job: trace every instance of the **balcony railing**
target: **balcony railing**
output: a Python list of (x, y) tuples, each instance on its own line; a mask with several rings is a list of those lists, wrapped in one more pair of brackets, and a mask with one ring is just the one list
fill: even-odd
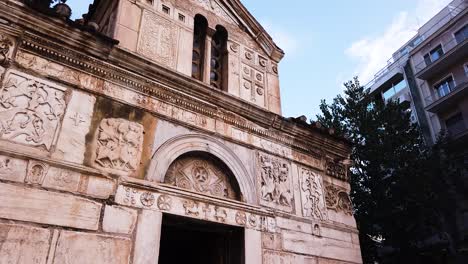
[(419, 37), (417, 38), (418, 42), (415, 40), (413, 44), (406, 47), (407, 51), (403, 53), (401, 49), (399, 53), (396, 57), (392, 56), (389, 60), (388, 58), (386, 65), (375, 74), (372, 80), (371, 80), (363, 87), (369, 88), (380, 80), (384, 75), (397, 67), (403, 66), (408, 58), (408, 53), (416, 47), (432, 34), (438, 29), (450, 21), (464, 10), (467, 6), (466, 1), (463, 1), (455, 7), (450, 6), (445, 7), (450, 11), (445, 16), (441, 18), (433, 25), (429, 28), (423, 32), (418, 33)]
[[(449, 96), (457, 91), (466, 88), (468, 84), (466, 81), (455, 86), (451, 85), (450, 84), (447, 88), (449, 89), (445, 89), (441, 92), (433, 88), (431, 88), (435, 91), (429, 96), (425, 98), (426, 107), (437, 101), (440, 99), (445, 98)], [(427, 83), (425, 82), (422, 87), (423, 89), (427, 89)]]
[(425, 59), (423, 60), (415, 66), (415, 74), (417, 74), (429, 66), (439, 61), (444, 59), (447, 53), (456, 48), (461, 46), (466, 43), (468, 38), (468, 34), (463, 34), (465, 35), (461, 36), (457, 39), (454, 38), (449, 41), (447, 41), (444, 43), (442, 43), (443, 50), (443, 54), (436, 59), (435, 60), (431, 59), (432, 60)]

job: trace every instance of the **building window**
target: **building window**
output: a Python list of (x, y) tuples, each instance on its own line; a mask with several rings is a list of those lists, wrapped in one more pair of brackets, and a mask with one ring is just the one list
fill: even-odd
[(227, 61), (226, 57), (227, 49), (227, 43), (228, 35), (226, 29), (220, 25), (216, 26), (216, 31), (212, 38), (211, 49), (210, 72), (210, 85), (216, 88), (224, 90), (226, 80), (225, 76), (225, 72), (227, 67)]
[(429, 53), (424, 56), (424, 59), (426, 63), (426, 65), (429, 65), (437, 60), (442, 56), (444, 55), (444, 53), (441, 45), (439, 45), (434, 49), (429, 52)]
[(461, 113), (458, 113), (445, 120), (445, 123), (447, 131), (451, 136), (456, 135), (464, 131), (465, 131), (466, 127), (465, 126), (463, 117)]
[(454, 88), (454, 82), (452, 76), (450, 76), (442, 81), (436, 85), (435, 84), (435, 88), (439, 97), (443, 97), (449, 94)]
[(462, 43), (467, 37), (468, 39), (468, 25), (464, 25), (461, 29), (454, 33), (455, 37), (457, 43)]
[(179, 21), (184, 22), (185, 22), (185, 16), (184, 15), (179, 13)]
[(404, 79), (396, 83), (392, 83), (392, 86), (388, 89), (384, 91), (383, 96), (385, 100), (386, 101), (390, 100), (392, 97), (402, 90), (406, 88), (406, 82)]
[(146, 0), (146, 3), (150, 5), (153, 5), (153, 0)]
[(170, 15), (170, 8), (168, 6), (164, 5), (162, 5), (162, 9), (163, 13), (168, 14), (166, 15)]
[(206, 18), (201, 15), (196, 15), (194, 21), (194, 36), (193, 40), (192, 63), (192, 77), (197, 79), (203, 81), (204, 66), (205, 56), (205, 43), (208, 24)]

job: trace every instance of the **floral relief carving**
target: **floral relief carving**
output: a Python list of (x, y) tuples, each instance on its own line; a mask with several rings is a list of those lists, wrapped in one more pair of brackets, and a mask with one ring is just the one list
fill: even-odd
[(143, 15), (141, 34), (141, 38), (138, 47), (138, 52), (164, 65), (174, 68), (176, 60), (175, 61), (176, 52), (175, 48), (177, 45), (177, 29), (169, 20), (162, 18), (158, 15), (148, 11), (145, 11)]
[(143, 142), (143, 126), (137, 123), (128, 121), (124, 119), (111, 119), (103, 119), (100, 124), (97, 134), (97, 144), (95, 161), (98, 166), (115, 171), (132, 173), (137, 169), (140, 162)]
[(143, 205), (147, 207), (151, 207), (154, 203), (155, 202), (155, 198), (153, 194), (149, 192), (145, 192), (140, 196), (140, 200)]
[(157, 200), (157, 205), (160, 210), (168, 211), (171, 210), (172, 204), (172, 202), (171, 197), (170, 197), (166, 195), (160, 195)]
[(33, 77), (25, 76), (10, 72), (5, 83), (0, 90), (0, 138), (37, 147), (43, 147), (49, 151), (52, 144), (61, 119), (64, 113), (66, 103), (64, 90), (46, 82), (43, 82)]
[(245, 226), (246, 222), (247, 222), (247, 218), (245, 213), (241, 211), (238, 211), (236, 214), (235, 219), (237, 224), (244, 226)]
[(303, 168), (301, 171), (301, 188), (303, 213), (306, 218), (311, 216), (318, 219), (323, 220), (326, 218), (326, 214), (325, 201), (323, 193), (323, 186), (321, 178), (318, 173)]
[(189, 157), (184, 157), (177, 160), (169, 167), (165, 178), (165, 182), (178, 187), (210, 195), (228, 198), (235, 199), (237, 194), (232, 187), (229, 180), (229, 176), (211, 160), (197, 157), (187, 156)]
[(271, 205), (274, 205), (286, 208), (291, 208), (292, 204), (293, 196), (291, 189), (291, 183), (289, 173), (290, 171), (289, 164), (282, 160), (266, 154), (259, 153), (258, 156), (260, 171), (259, 176), (261, 192), (261, 199)]
[(346, 190), (335, 185), (331, 184), (326, 184), (325, 187), (326, 201), (326, 205), (328, 209), (333, 210), (337, 212), (341, 212), (350, 215), (352, 215), (352, 204), (349, 196)]

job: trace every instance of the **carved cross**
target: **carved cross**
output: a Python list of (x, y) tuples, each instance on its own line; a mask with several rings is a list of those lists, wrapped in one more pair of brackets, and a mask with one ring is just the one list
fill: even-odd
[(69, 118), (72, 119), (74, 121), (74, 125), (77, 126), (81, 125), (80, 124), (85, 122), (85, 121), (82, 116), (78, 113), (75, 113), (75, 115)]
[(252, 103), (256, 101), (256, 94), (257, 92), (259, 96), (264, 96), (264, 91), (263, 80), (264, 76), (260, 73), (251, 68), (244, 65), (243, 68), (243, 77), (247, 82), (244, 83), (244, 89), (245, 88), (250, 88), (245, 86), (248, 83), (250, 83), (251, 99)]

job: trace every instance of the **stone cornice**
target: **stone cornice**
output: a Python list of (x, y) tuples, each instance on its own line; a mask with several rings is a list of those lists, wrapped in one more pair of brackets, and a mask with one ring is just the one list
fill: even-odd
[[(111, 44), (99, 40), (91, 34), (77, 29), (60, 20), (29, 14), (29, 10), (18, 4), (12, 5), (9, 0), (7, 8), (4, 0), (0, 4), (0, 16), (18, 25), (21, 32), (19, 37), (21, 48), (81, 71), (122, 85), (128, 88), (189, 110), (212, 117), (221, 119), (230, 124), (255, 134), (277, 141), (313, 155), (320, 155), (324, 153), (331, 153), (345, 159), (349, 152), (349, 146), (346, 141), (321, 132), (317, 129), (305, 128), (287, 119), (250, 104), (220, 91), (212, 89), (206, 85), (149, 61), (137, 55), (112, 46)], [(263, 128), (252, 126), (246, 119)], [(54, 25), (53, 29), (50, 24)]]

